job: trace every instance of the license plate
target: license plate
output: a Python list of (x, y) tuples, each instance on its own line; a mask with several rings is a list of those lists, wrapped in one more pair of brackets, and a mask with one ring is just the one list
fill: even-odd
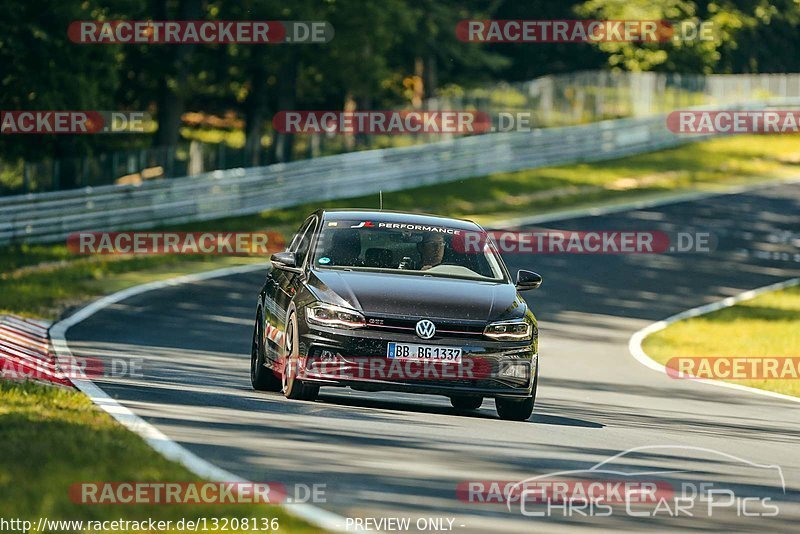
[(462, 349), (459, 347), (450, 347), (434, 345), (423, 345), (389, 342), (387, 350), (387, 357), (390, 359), (397, 359), (440, 362), (448, 362), (461, 363)]

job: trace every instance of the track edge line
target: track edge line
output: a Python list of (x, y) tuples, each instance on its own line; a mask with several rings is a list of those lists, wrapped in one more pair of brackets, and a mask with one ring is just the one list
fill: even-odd
[[(141, 436), (149, 446), (166, 458), (179, 463), (198, 476), (220, 482), (250, 482), (245, 479), (229, 472), (203, 459), (172, 440), (155, 427), (119, 403), (91, 381), (83, 380), (72, 380), (76, 388), (89, 397), (92, 402), (129, 430)], [(256, 271), (264, 268), (265, 264), (258, 263), (218, 269), (150, 282), (130, 287), (100, 298), (86, 305), (67, 317), (58, 321), (51, 326), (49, 332), (57, 360), (71, 358), (71, 353), (66, 339), (68, 329), (107, 307), (130, 297), (158, 289), (237, 274)], [(316, 526), (335, 532), (354, 532), (345, 528), (345, 517), (310, 504), (298, 504), (290, 506), (276, 504), (291, 514)]]
[[(764, 293), (789, 288), (800, 284), (800, 277), (797, 277), (740, 293), (715, 302), (690, 309), (671, 316), (640, 329), (630, 337), (628, 346), (630, 354), (640, 363), (652, 370), (668, 375), (666, 367), (653, 359), (643, 350), (642, 345), (645, 338), (652, 334), (665, 329), (672, 324), (684, 319), (701, 316), (722, 309), (727, 308), (744, 301), (752, 299)], [(716, 380), (696, 378), (692, 381), (716, 386), (793, 402), (800, 403), (800, 397), (793, 396), (738, 384)]]

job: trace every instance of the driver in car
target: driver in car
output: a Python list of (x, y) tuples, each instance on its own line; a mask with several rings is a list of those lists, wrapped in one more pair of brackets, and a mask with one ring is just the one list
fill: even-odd
[(421, 241), (417, 245), (421, 260), (419, 270), (426, 270), (441, 264), (443, 260), (445, 249), (444, 235), (433, 233), (426, 233)]

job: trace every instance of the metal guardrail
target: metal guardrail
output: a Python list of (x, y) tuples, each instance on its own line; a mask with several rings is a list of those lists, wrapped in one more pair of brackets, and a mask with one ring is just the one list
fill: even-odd
[(601, 70), (576, 72), (544, 76), (528, 81), (497, 84), (468, 90), (461, 96), (431, 98), (424, 102), (425, 109), (476, 109), (488, 113), (525, 111), (531, 113), (531, 124), (538, 127), (564, 126), (617, 118), (646, 117), (692, 106), (727, 106), (743, 102), (759, 102), (800, 96), (800, 73), (744, 74), (688, 74), (657, 72), (618, 72)]
[[(532, 127), (566, 126), (620, 118), (646, 117), (690, 106), (718, 106), (800, 96), (800, 73), (713, 75), (646, 72), (616, 72), (601, 70), (548, 75), (524, 82), (500, 83), (468, 89), (463, 93), (424, 99), (419, 109), (428, 111), (471, 110), (487, 113), (498, 123), (499, 113), (525, 113)], [(194, 140), (176, 145), (119, 150), (115, 152), (37, 161), (0, 161), (0, 176), (6, 176), (0, 183), (0, 195), (23, 194), (146, 180), (155, 177), (171, 178), (197, 175), (207, 170), (228, 169), (269, 161), (269, 149), (261, 146), (256, 154), (244, 148), (232, 148), (223, 143), (211, 144)], [(369, 148), (367, 140), (379, 143), (391, 143), (395, 138), (389, 135), (378, 141), (368, 136), (335, 136), (307, 133), (294, 136), (295, 158), (315, 158), (325, 154), (344, 153)], [(402, 143), (423, 144), (450, 138), (454, 135), (425, 133), (405, 138)]]
[[(534, 130), (530, 132), (496, 133), (466, 137), (424, 145), (349, 153), (263, 167), (217, 171), (188, 178), (147, 182), (137, 186), (105, 186), (67, 191), (0, 197), (0, 244), (62, 241), (72, 232), (141, 229), (249, 214), (316, 201), (322, 201), (449, 182), (471, 177), (574, 162), (604, 160), (676, 146), (697, 139), (674, 134), (666, 129), (664, 115), (601, 122), (578, 126)], [(765, 107), (763, 103), (746, 107)]]

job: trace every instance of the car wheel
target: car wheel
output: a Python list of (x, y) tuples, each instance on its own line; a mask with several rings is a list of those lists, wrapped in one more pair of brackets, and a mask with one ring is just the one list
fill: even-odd
[(304, 385), (300, 380), (296, 378), (299, 364), (299, 347), (296, 320), (296, 315), (292, 313), (287, 324), (285, 335), (285, 350), (284, 371), (282, 375), (283, 394), (289, 399), (296, 400), (307, 400), (312, 401), (316, 399), (320, 387), (308, 386)]
[(527, 420), (532, 414), (534, 406), (534, 398), (530, 397), (521, 401), (517, 400), (498, 398), (495, 399), (496, 410), (500, 418), (504, 420), (523, 421)]
[(474, 410), (479, 409), (483, 402), (483, 397), (477, 396), (454, 396), (450, 398), (451, 405), (458, 410)]
[(251, 347), (251, 364), (250, 373), (252, 386), (255, 390), (266, 391), (281, 391), (281, 382), (271, 369), (264, 367), (263, 326), (263, 322), (259, 311), (257, 315), (253, 331), (253, 339)]
[(495, 403), (498, 414), (502, 420), (526, 421), (531, 416), (534, 408), (538, 387), (538, 378), (539, 370), (537, 366), (532, 389), (532, 396), (521, 401), (512, 399), (502, 398), (496, 398)]

